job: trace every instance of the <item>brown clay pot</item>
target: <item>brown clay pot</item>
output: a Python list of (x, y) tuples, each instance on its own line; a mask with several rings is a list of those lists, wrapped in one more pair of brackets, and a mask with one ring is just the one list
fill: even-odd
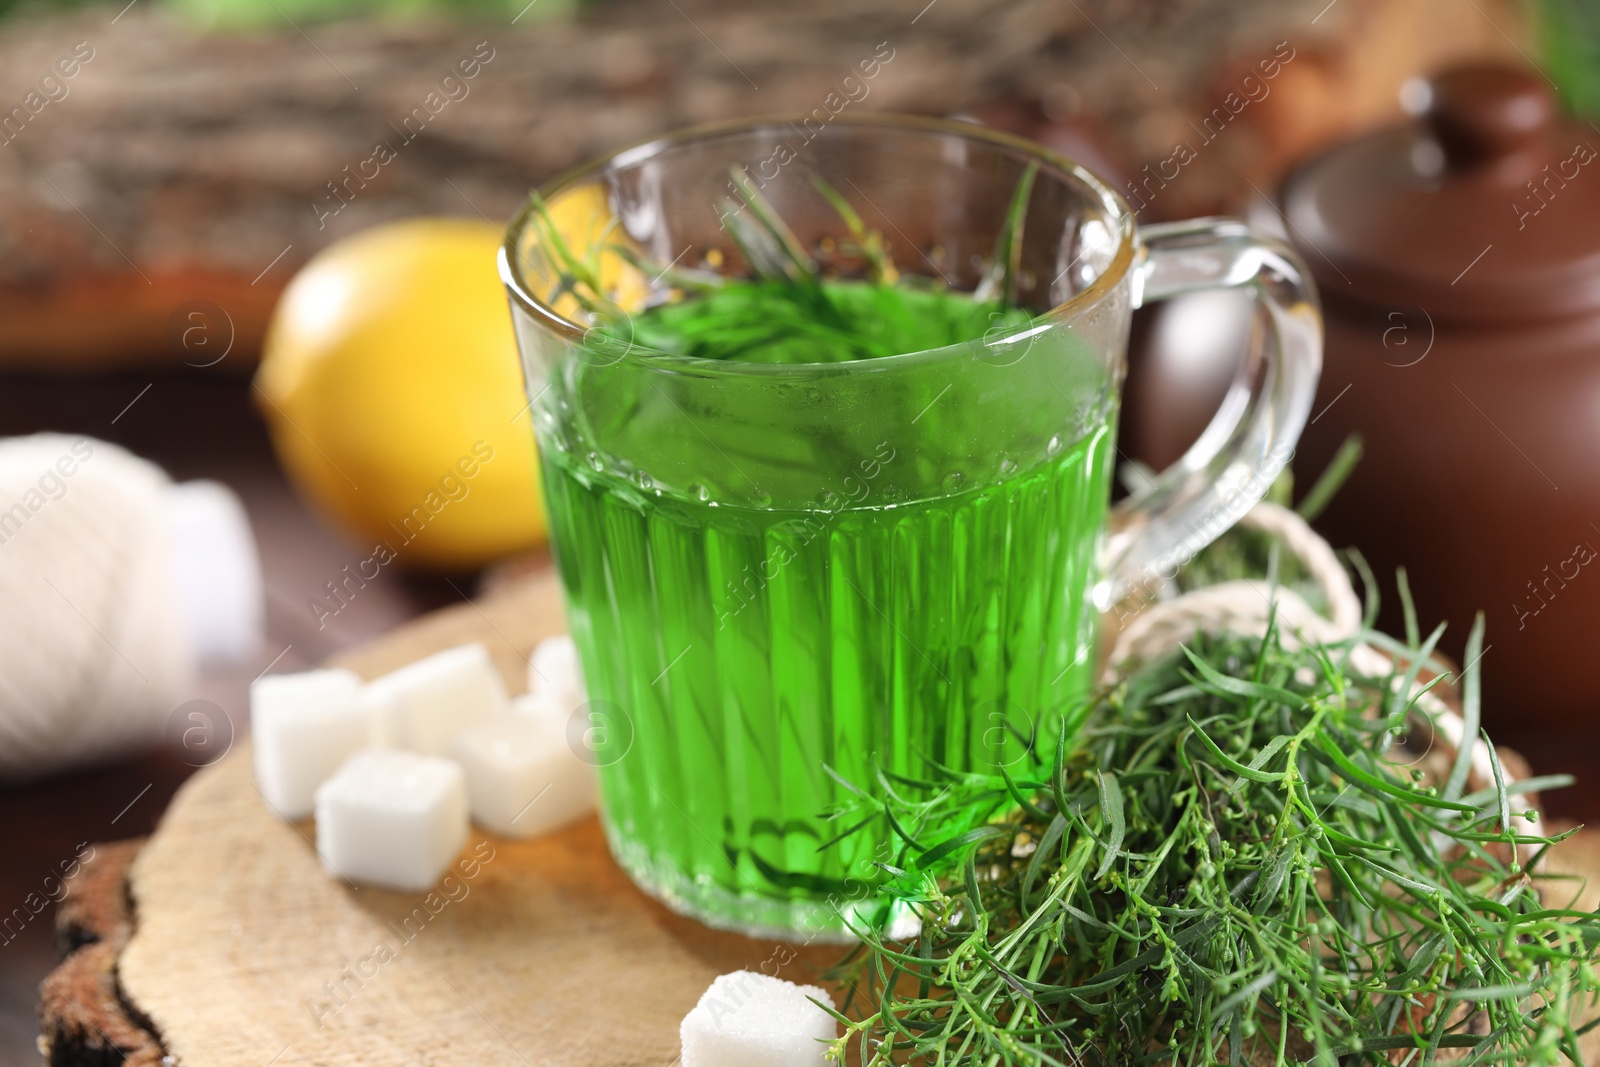
[(1600, 728), (1600, 447), (1600, 130), (1559, 116), (1545, 79), (1531, 72), (1482, 65), (1457, 67), (1434, 78), (1415, 121), (1343, 144), (1301, 166), (1284, 185), (1282, 204), (1289, 233), (1318, 278), (1327, 320), (1326, 362), (1317, 400), (1294, 467), (1303, 488), (1350, 432), (1362, 434), (1366, 456), (1318, 526), (1337, 544), (1357, 546), (1375, 568), (1386, 596), (1385, 629), (1401, 625), (1393, 569), (1406, 566), (1425, 630), (1442, 619), (1451, 626), (1443, 647), (1457, 656), (1477, 610), (1487, 614), (1484, 721), (1507, 739), (1562, 735), (1581, 748)]

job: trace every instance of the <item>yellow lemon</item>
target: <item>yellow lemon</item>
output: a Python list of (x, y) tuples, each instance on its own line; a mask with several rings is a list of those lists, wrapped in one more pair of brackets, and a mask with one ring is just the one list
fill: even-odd
[(256, 382), (257, 397), (282, 463), (301, 492), (345, 528), (375, 545), (376, 560), (423, 568), (469, 568), (545, 542), (547, 533), (539, 492), (532, 428), (510, 318), (495, 262), (502, 235), (489, 223), (441, 218), (419, 219), (375, 227), (331, 246), (308, 263), (288, 286), (270, 325)]

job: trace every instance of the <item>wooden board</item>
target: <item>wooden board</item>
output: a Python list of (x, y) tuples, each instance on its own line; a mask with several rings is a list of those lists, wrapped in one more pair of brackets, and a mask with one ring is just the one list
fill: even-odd
[[(637, 891), (611, 860), (595, 820), (532, 842), (511, 842), (474, 833), (450, 892), (432, 896), (358, 888), (323, 873), (312, 845), (313, 826), (284, 824), (273, 815), (255, 790), (247, 744), (190, 780), (133, 864), (128, 885), (137, 925), (118, 962), (122, 999), (149, 1022), (177, 1063), (196, 1067), (498, 1063), (669, 1065), (678, 1057), (677, 1024), (716, 974), (745, 967), (806, 979), (841, 953), (837, 947), (820, 947), (793, 959), (776, 945), (714, 932), (672, 914)], [(515, 691), (523, 688), (525, 656), (537, 640), (563, 630), (558, 587), (549, 574), (495, 598), (429, 616), (343, 661), (368, 677), (462, 640), (483, 640)]]
[(70, 882), (56, 916), (57, 946), (63, 961), (40, 985), (40, 1046), (51, 1067), (96, 1067), (118, 1063), (128, 1067), (162, 1067), (162, 1045), (146, 1021), (129, 1008), (118, 990), (117, 961), (134, 928), (125, 885), (128, 868), (144, 842), (142, 838), (110, 844), (97, 844), (83, 858), (80, 872)]
[[(595, 820), (533, 842), (510, 842), (474, 833), (453, 880), (432, 896), (356, 888), (322, 872), (312, 844), (313, 824), (286, 825), (272, 814), (254, 789), (247, 744), (190, 780), (149, 842), (100, 847), (72, 886), (58, 923), (65, 961), (43, 986), (43, 1028), (51, 1067), (124, 1063), (142, 1067), (258, 1067), (504, 1063), (671, 1066), (678, 1057), (677, 1025), (715, 975), (744, 967), (809, 982), (841, 953), (837, 947), (778, 944), (708, 930), (644, 897), (612, 863)], [(562, 630), (559, 588), (547, 572), (509, 585), (486, 599), (428, 616), (341, 660), (368, 678), (464, 640), (484, 642), (514, 690), (522, 688), (527, 653), (538, 640)], [(1600, 832), (1586, 830), (1554, 853), (1545, 873), (1570, 876), (1549, 886), (1553, 905), (1593, 908), (1600, 904)], [(1591, 1061), (1600, 1050), (1600, 1030), (1585, 1039)]]

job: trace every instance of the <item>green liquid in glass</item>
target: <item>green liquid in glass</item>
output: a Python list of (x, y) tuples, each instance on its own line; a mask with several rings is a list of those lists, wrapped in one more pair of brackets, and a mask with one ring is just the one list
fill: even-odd
[[(587, 675), (608, 834), (618, 858), (637, 880), (670, 902), (712, 922), (753, 931), (843, 932), (836, 908), (871, 914), (875, 859), (892, 859), (892, 843), (871, 831), (818, 851), (845, 827), (819, 817), (847, 796), (825, 767), (864, 789), (877, 789), (879, 768), (921, 778), (930, 759), (959, 770), (1017, 766), (1035, 730), (1049, 747), (1091, 683), (1094, 613), (1088, 600), (1108, 501), (1113, 429), (1101, 418), (1041, 462), (979, 484), (932, 479), (932, 493), (894, 492), (920, 459), (903, 442), (839, 443), (859, 479), (828, 507), (762, 507), (700, 491), (671, 491), (572, 450), (542, 449), (545, 489), (572, 628)], [(652, 469), (672, 469), (715, 436), (715, 454), (737, 467), (741, 436), (769, 434), (761, 419), (725, 432), (654, 388), (628, 393), (628, 379), (599, 377), (584, 402), (592, 411), (621, 411), (614, 433), (647, 443)], [(988, 325), (988, 313), (961, 294), (904, 291), (917, 344), (948, 344)], [(717, 310), (705, 301), (641, 315), (637, 335), (662, 348), (674, 323), (701, 319)], [(829, 283), (829, 298), (882, 322), (882, 290), (856, 283)], [(928, 408), (917, 428), (938, 435), (937, 380), (904, 399), (910, 412)], [(773, 362), (804, 349), (777, 335), (777, 348), (752, 346), (732, 358)], [(891, 328), (874, 340), (893, 347), (908, 340)]]

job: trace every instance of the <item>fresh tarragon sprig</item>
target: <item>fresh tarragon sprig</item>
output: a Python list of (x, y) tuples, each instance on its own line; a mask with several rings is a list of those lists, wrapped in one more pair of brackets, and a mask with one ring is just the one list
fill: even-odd
[[(1354, 672), (1346, 645), (1290, 649), (1272, 627), (1264, 639), (1199, 637), (1182, 655), (1148, 666), (1095, 698), (1082, 732), (1024, 774), (974, 775), (935, 770), (921, 786), (903, 778), (885, 801), (861, 795), (839, 816), (855, 825), (874, 804), (904, 844), (887, 871), (892, 892), (921, 913), (921, 935), (903, 944), (871, 931), (833, 976), (851, 989), (835, 1054), (874, 1067), (896, 1064), (1061, 1064), (1121, 1067), (1144, 1064), (1426, 1064), (1439, 1060), (1523, 1067), (1583, 1061), (1578, 1042), (1595, 1024), (1600, 916), (1568, 907), (1577, 886), (1529, 875), (1545, 852), (1565, 837), (1530, 833), (1524, 797), (1571, 781), (1551, 776), (1508, 784), (1492, 742), (1482, 737), (1495, 781), (1466, 793), (1466, 755), (1424, 772), (1395, 738), (1427, 731), (1415, 702), (1375, 697), (1415, 687)], [(1464, 690), (1476, 702), (1476, 662)]]

